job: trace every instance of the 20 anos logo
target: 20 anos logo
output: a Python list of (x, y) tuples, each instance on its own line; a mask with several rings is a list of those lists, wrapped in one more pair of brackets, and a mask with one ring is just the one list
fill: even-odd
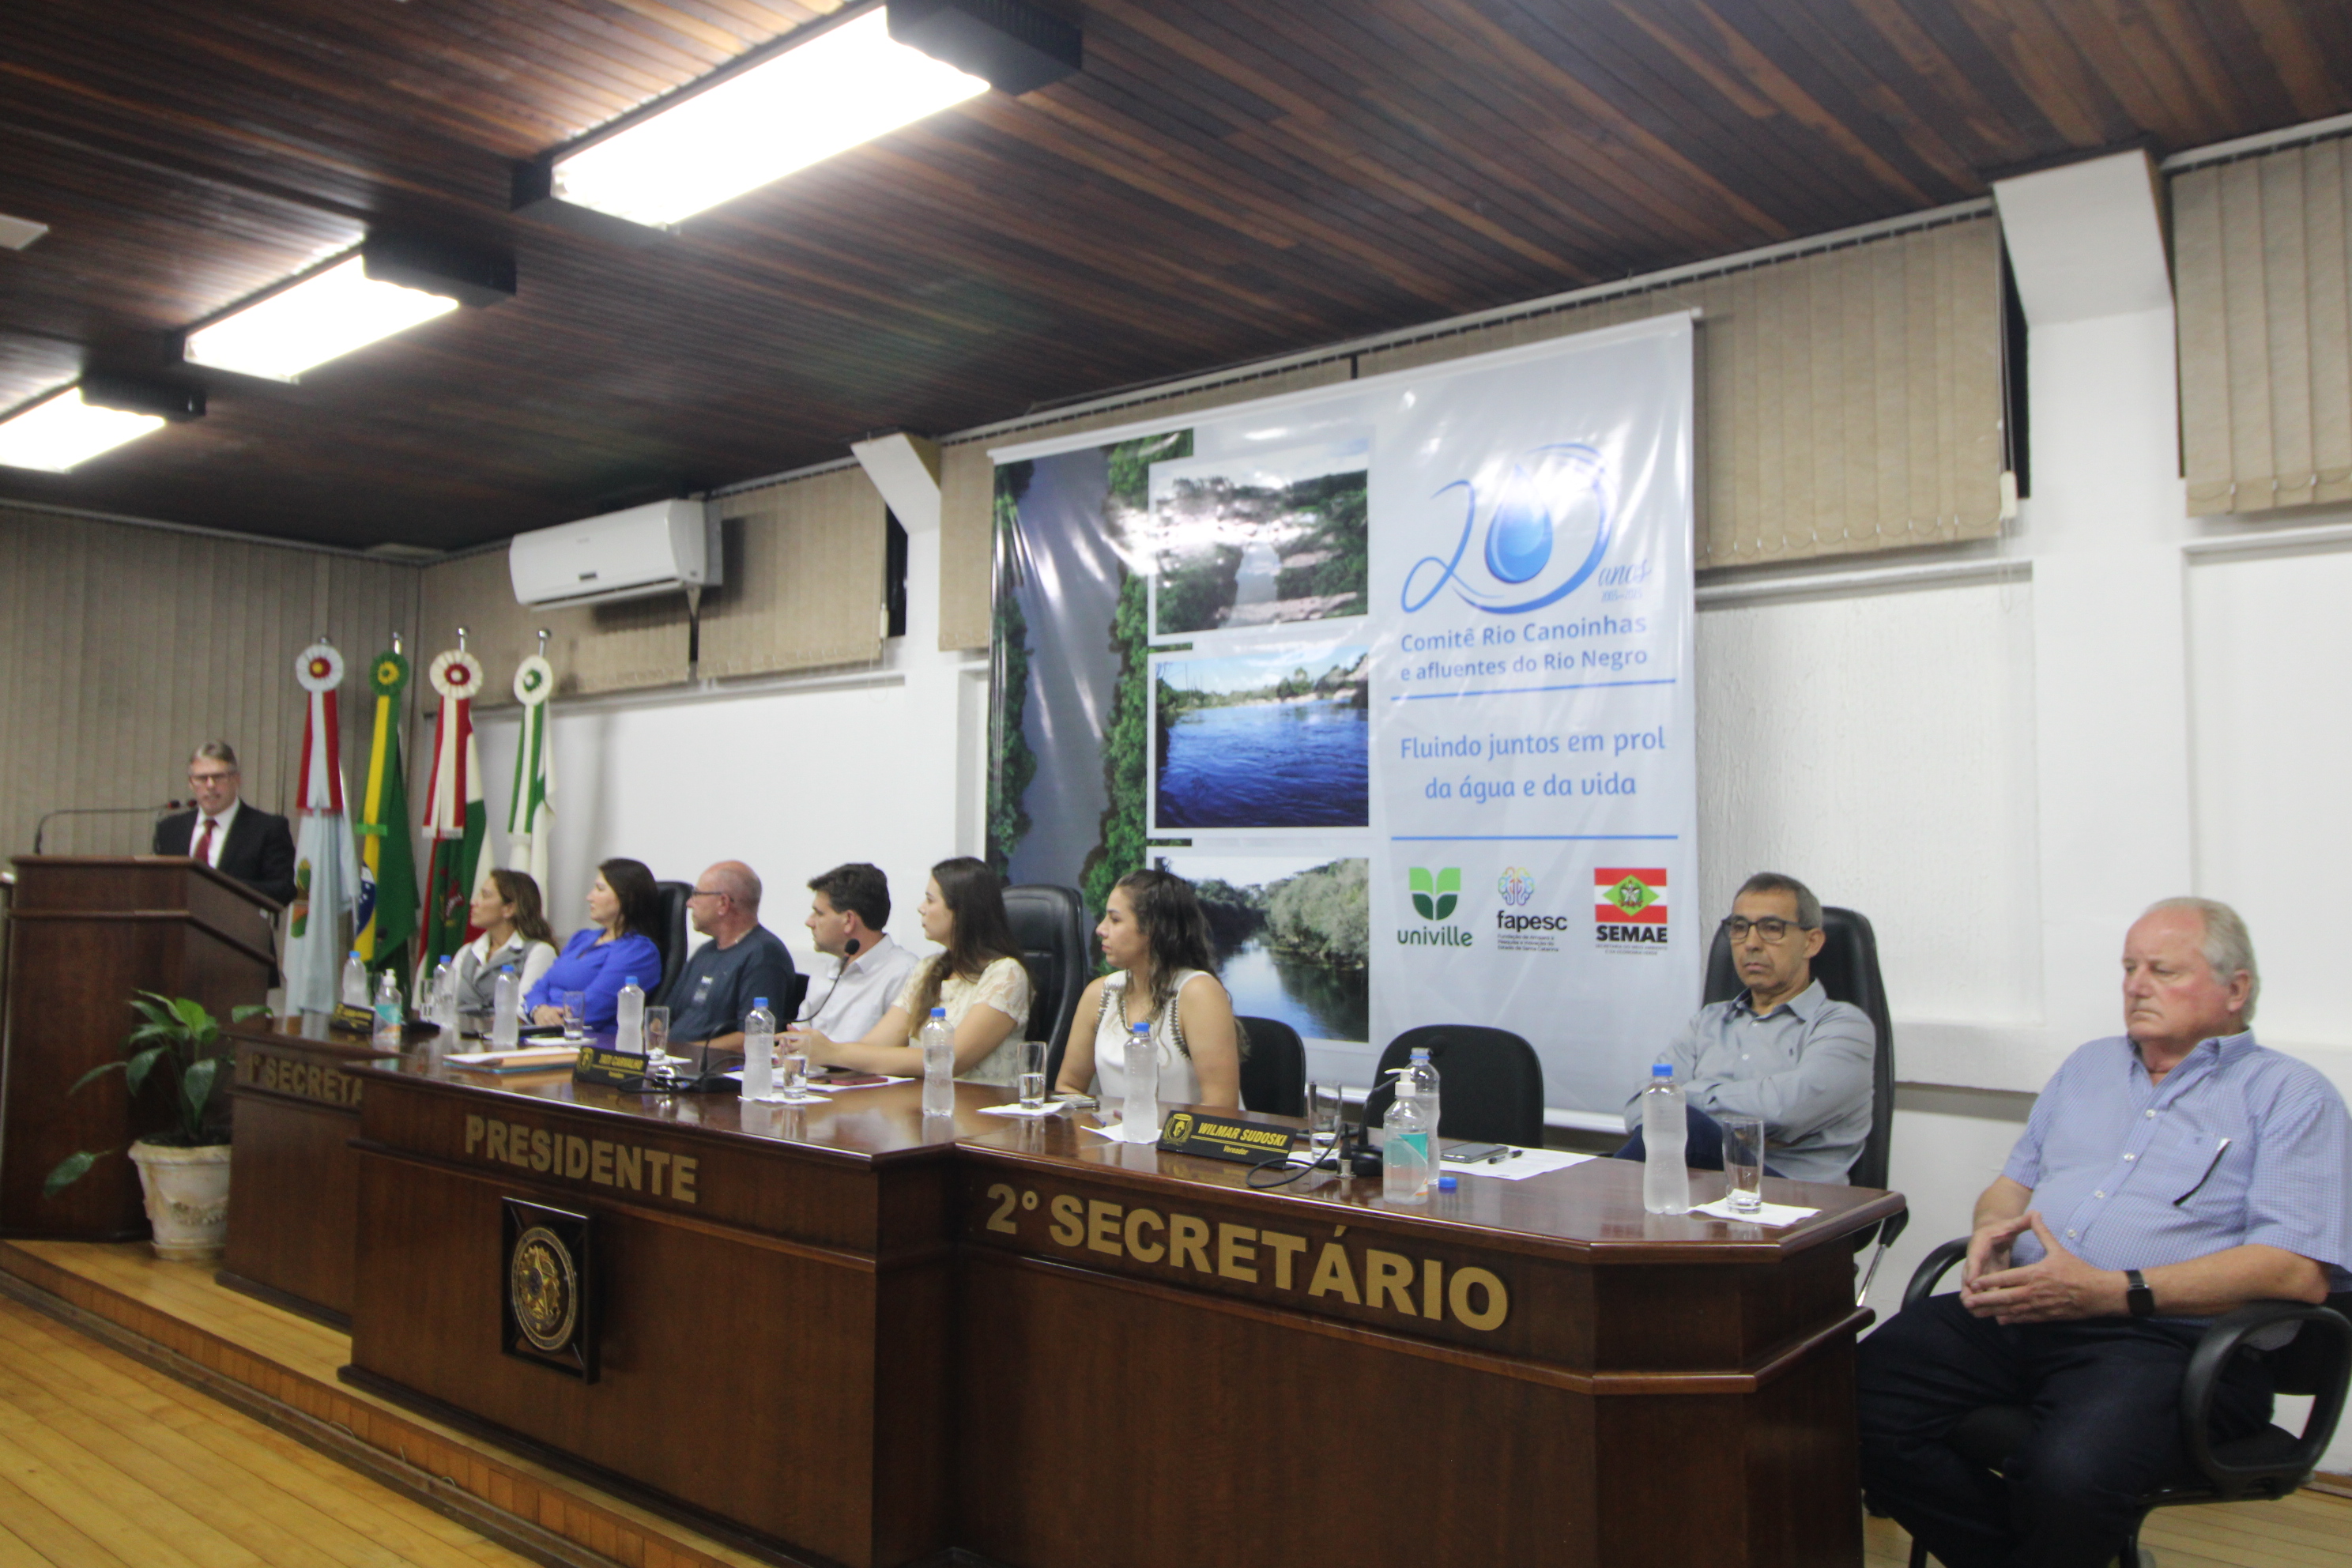
[(1406, 574), (1400, 601), (1405, 613), (1419, 612), (1447, 590), (1469, 606), (1493, 615), (1519, 615), (1544, 608), (1569, 595), (1592, 576), (1607, 552), (1615, 528), (1612, 486), (1607, 466), (1595, 447), (1582, 443), (1555, 443), (1534, 447), (1510, 462), (1507, 472), (1454, 480), (1435, 491), (1431, 501), (1460, 525), (1450, 556), (1425, 555)]

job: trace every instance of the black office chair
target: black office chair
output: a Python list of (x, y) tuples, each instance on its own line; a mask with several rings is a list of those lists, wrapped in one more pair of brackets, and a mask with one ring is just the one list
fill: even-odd
[(660, 982), (647, 999), (649, 1005), (667, 1005), (688, 956), (688, 917), (692, 883), (675, 881), (657, 881), (658, 914), (656, 930), (648, 934), (655, 942), (663, 966)]
[(800, 1017), (802, 1006), (811, 986), (812, 975), (796, 968), (786, 985), (786, 995), (778, 1001), (774, 1010), (780, 1026)]
[[(2179, 1407), (2183, 1439), (2194, 1474), (2145, 1495), (2119, 1557), (2119, 1568), (2140, 1568), (2139, 1532), (2147, 1512), (2158, 1507), (2284, 1498), (2309, 1481), (2335, 1434), (2352, 1380), (2352, 1293), (2337, 1293), (2324, 1306), (2278, 1300), (2258, 1301), (2222, 1316), (2206, 1328), (2184, 1371)], [(2313, 1404), (2299, 1436), (2274, 1426), (2229, 1443), (2213, 1442), (2208, 1419), (2226, 1366), (2252, 1334), (2287, 1321), (2302, 1325), (2288, 1345), (2264, 1352), (2276, 1393), (2313, 1396)], [(1956, 1425), (1948, 1440), (1964, 1459), (1999, 1475), (2032, 1437), (2035, 1419), (2030, 1406), (1990, 1405), (1972, 1411)], [(1905, 1291), (1905, 1308), (1927, 1299), (1945, 1273), (1967, 1256), (1967, 1237), (1942, 1243), (1922, 1261)], [(1910, 1568), (1924, 1568), (1929, 1560), (1924, 1546), (1914, 1541)]]
[(1244, 1110), (1264, 1114), (1299, 1117), (1307, 1115), (1305, 1052), (1302, 1040), (1293, 1026), (1276, 1020), (1250, 1016), (1237, 1016), (1236, 1022), (1247, 1037), (1247, 1052), (1240, 1063), (1240, 1093)]
[(1494, 1027), (1466, 1025), (1426, 1025), (1409, 1029), (1389, 1043), (1379, 1062), (1377, 1086), (1367, 1098), (1365, 1121), (1368, 1126), (1381, 1125), (1395, 1091), (1389, 1074), (1408, 1064), (1414, 1048), (1426, 1047), (1441, 1080), (1440, 1136), (1459, 1140), (1497, 1142), (1538, 1149), (1544, 1144), (1544, 1087), (1541, 1065), (1531, 1046), (1516, 1033)]
[(1083, 898), (1076, 889), (1047, 884), (1022, 884), (1005, 888), (1003, 900), (1011, 930), (1030, 974), (1033, 1004), (1022, 1039), (1050, 1041), (1046, 1083), (1055, 1084), (1077, 1000), (1092, 974), (1092, 953)]
[[(1892, 1024), (1878, 960), (1874, 929), (1866, 915), (1846, 908), (1823, 906), (1823, 947), (1811, 962), (1812, 973), (1831, 998), (1858, 1007), (1870, 1018), (1876, 1035), (1877, 1049), (1873, 1070), (1873, 1116), (1869, 1133), (1848, 1174), (1851, 1184), (1882, 1189), (1887, 1186), (1895, 1081)], [(1729, 1000), (1744, 990), (1733, 962), (1728, 936), (1717, 926), (1709, 953), (1703, 1000), (1708, 1004)], [(1908, 1210), (1864, 1229), (1852, 1238), (1856, 1254), (1877, 1242), (1881, 1249), (1873, 1258), (1863, 1286), (1865, 1293), (1880, 1260), (1907, 1224)]]

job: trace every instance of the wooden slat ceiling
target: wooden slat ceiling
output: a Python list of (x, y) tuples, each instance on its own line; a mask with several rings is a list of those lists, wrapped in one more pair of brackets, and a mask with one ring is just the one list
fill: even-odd
[(154, 360), (171, 334), (383, 225), (512, 248), (519, 298), (445, 318), (281, 386), (208, 373), (211, 412), (58, 477), (0, 468), (0, 496), (328, 542), (447, 547), (841, 456), (849, 438), (884, 428), (946, 432), (1118, 385), (1207, 369), (1979, 195), (1988, 171), (2144, 139), (2174, 150), (2352, 110), (2352, 0), (1048, 0), (1086, 28), (1086, 70), (1018, 100), (993, 94), (719, 208), (655, 247), (630, 249), (509, 213), (509, 169), (832, 9), (811, 0), (37, 0), (0, 6), (0, 211), (52, 226), (29, 251), (0, 253), (0, 408), (70, 380), (82, 366)]

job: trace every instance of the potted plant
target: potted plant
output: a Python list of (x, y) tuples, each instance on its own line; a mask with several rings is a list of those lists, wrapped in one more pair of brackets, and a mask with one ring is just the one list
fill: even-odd
[[(225, 1241), (227, 1218), (229, 1157), (226, 1085), (229, 1054), (221, 1047), (220, 1023), (197, 1001), (142, 991), (130, 1004), (143, 1020), (123, 1042), (123, 1059), (96, 1067), (75, 1082), (70, 1094), (109, 1072), (122, 1071), (128, 1092), (134, 1098), (160, 1069), (174, 1112), (174, 1126), (132, 1142), (128, 1154), (138, 1167), (156, 1253), (166, 1259), (205, 1260), (217, 1255)], [(78, 1152), (59, 1162), (44, 1181), (44, 1194), (55, 1196), (113, 1151)], [(247, 1005), (232, 1010), (233, 1022), (268, 1011), (264, 1005)]]

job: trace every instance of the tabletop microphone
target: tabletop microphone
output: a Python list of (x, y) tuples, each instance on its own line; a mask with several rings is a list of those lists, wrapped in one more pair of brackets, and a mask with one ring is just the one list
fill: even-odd
[(805, 1025), (822, 1013), (845, 974), (847, 964), (858, 952), (862, 944), (859, 939), (852, 937), (845, 942), (844, 952), (835, 979), (818, 1005), (809, 1010), (794, 1021), (796, 1026)]
[(93, 808), (60, 808), (46, 814), (37, 823), (35, 845), (32, 853), (37, 855), (41, 853), (47, 826), (54, 819), (60, 817), (120, 815), (157, 815), (166, 811), (184, 809), (195, 802), (173, 799), (152, 805)]

